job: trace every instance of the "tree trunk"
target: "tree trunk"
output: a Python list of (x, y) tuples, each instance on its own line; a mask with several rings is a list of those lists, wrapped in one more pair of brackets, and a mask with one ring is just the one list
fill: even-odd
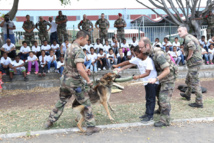
[(13, 20), (15, 17), (18, 10), (18, 8), (19, 0), (14, 0), (12, 9), (6, 14), (9, 14), (10, 19)]
[(190, 30), (192, 35), (196, 35), (198, 39), (199, 38), (201, 37), (201, 22), (196, 20), (191, 20), (191, 26)]

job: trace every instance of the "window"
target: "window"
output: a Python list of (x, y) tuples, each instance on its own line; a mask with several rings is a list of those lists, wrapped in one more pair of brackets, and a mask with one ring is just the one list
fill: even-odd
[(80, 16), (76, 16), (76, 20), (80, 20)]

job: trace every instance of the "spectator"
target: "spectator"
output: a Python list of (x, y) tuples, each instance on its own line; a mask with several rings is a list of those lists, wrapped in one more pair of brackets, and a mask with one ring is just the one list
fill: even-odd
[(57, 57), (58, 60), (60, 56), (60, 50), (59, 43), (58, 45), (56, 40), (53, 40), (53, 45), (52, 43), (51, 48), (54, 52), (54, 53)]
[(27, 75), (30, 75), (31, 71), (31, 68), (34, 67), (35, 67), (35, 74), (38, 74), (39, 69), (38, 60), (37, 56), (33, 54), (32, 50), (30, 53), (29, 51), (29, 55), (27, 59), (28, 63), (28, 70)]
[(61, 56), (64, 56), (66, 49), (70, 47), (71, 45), (68, 40), (65, 40), (61, 45), (60, 50)]
[(16, 56), (14, 61), (10, 64), (10, 70), (9, 68), (10, 76), (10, 82), (12, 82), (13, 77), (13, 73), (16, 74), (23, 74), (24, 78), (24, 81), (27, 81), (28, 80), (26, 76), (27, 76), (26, 73), (26, 68), (24, 67), (24, 63), (22, 60), (21, 61), (19, 56)]
[(86, 48), (87, 54), (90, 54), (90, 48), (93, 47), (94, 47), (91, 43), (90, 39), (89, 41), (88, 39), (87, 50)]
[(100, 43), (100, 39), (98, 39), (97, 38), (96, 43), (94, 47), (95, 50), (98, 55), (100, 49), (104, 49), (103, 45)]
[(107, 39), (105, 42), (104, 48), (104, 52), (107, 54), (110, 48), (111, 48), (109, 44), (109, 41)]
[(119, 48), (119, 53), (117, 55), (117, 64), (121, 63), (127, 60), (126, 59), (124, 52), (123, 54), (123, 52), (122, 48)]
[(41, 50), (44, 50), (46, 55), (50, 55), (49, 50), (51, 49), (50, 45), (49, 45), (47, 40), (44, 40), (42, 47), (41, 45)]
[(178, 41), (178, 37), (175, 37), (172, 47), (173, 45), (173, 47), (176, 46), (178, 51), (180, 48), (180, 42)]
[(16, 28), (14, 24), (10, 19), (8, 14), (7, 13), (4, 17), (4, 21), (0, 24), (0, 28), (1, 26), (2, 28), (4, 43), (6, 43), (6, 40), (9, 39), (11, 40), (11, 44), (12, 42), (15, 46), (15, 39), (13, 30), (17, 29)]
[(180, 50), (178, 50), (178, 55), (180, 55), (182, 64), (185, 65), (185, 61), (184, 52), (184, 45), (180, 45)]
[(60, 42), (58, 42), (57, 29), (57, 24), (56, 23), (52, 21), (52, 17), (49, 17), (49, 21), (51, 25), (50, 34), (50, 42), (52, 45), (55, 40), (57, 44), (58, 43)]
[(50, 54), (51, 55), (47, 56), (47, 62), (48, 70), (48, 74), (50, 71), (50, 67), (55, 67), (55, 72), (58, 72), (57, 68), (56, 55), (54, 55), (54, 51), (52, 50), (50, 50)]
[(162, 46), (162, 48), (165, 52), (166, 46), (169, 46), (169, 50), (172, 51), (172, 45), (168, 38), (166, 37), (165, 37), (163, 42), (162, 43), (163, 48)]
[(3, 57), (1, 57), (1, 66), (3, 75), (6, 75), (6, 71), (9, 71), (9, 66), (12, 62), (11, 58), (7, 56), (9, 55), (6, 53), (5, 54), (4, 52)]
[(105, 66), (106, 68), (106, 55), (103, 51), (103, 49), (100, 49), (99, 52), (98, 57), (97, 55), (98, 59), (97, 57), (98, 64), (97, 62), (98, 67), (98, 71), (102, 70), (106, 70)]
[(110, 47), (109, 52), (107, 55), (107, 62), (108, 60), (107, 65), (108, 69), (111, 69), (112, 65), (116, 64), (117, 63), (117, 59), (112, 48), (111, 49)]
[(25, 61), (26, 59), (27, 61), (27, 57), (29, 56), (29, 53), (31, 50), (29, 46), (27, 46), (27, 42), (25, 41), (22, 42), (22, 47), (20, 49), (20, 55), (21, 59)]
[(129, 47), (128, 43), (126, 43), (126, 39), (123, 39), (123, 42), (121, 44), (122, 52), (123, 52), (126, 57), (129, 50), (130, 50)]
[(177, 51), (177, 46), (173, 46), (173, 51), (170, 52), (170, 54), (174, 60), (177, 65), (179, 65), (179, 64), (181, 60), (181, 58)]
[(134, 50), (135, 47), (132, 45), (130, 51), (128, 51), (127, 56), (128, 60), (130, 60), (135, 57)]
[(213, 60), (214, 50), (214, 44), (211, 44), (209, 47), (208, 51), (209, 55), (208, 53), (209, 56), (210, 64), (213, 64)]
[(207, 43), (205, 39), (205, 36), (201, 36), (201, 39), (199, 41), (201, 45), (202, 43), (204, 50), (205, 48), (208, 53), (208, 49), (207, 45), (206, 47)]
[(97, 61), (96, 63), (97, 59), (97, 54), (93, 52), (95, 52), (95, 51), (93, 47), (90, 48), (90, 53), (92, 54), (89, 55), (90, 61), (91, 59), (91, 64), (90, 68), (91, 72), (93, 72), (97, 73)]
[(2, 53), (2, 56), (4, 52), (5, 54), (5, 52), (9, 55), (7, 56), (13, 59), (15, 58), (16, 54), (16, 49), (14, 44), (10, 42), (12, 41), (9, 39), (7, 39), (6, 42), (7, 43), (3, 45), (1, 49)]
[(130, 45), (135, 47), (138, 46), (138, 42), (136, 42), (136, 37), (133, 37), (132, 39), (132, 43), (131, 41)]
[(41, 54), (41, 50), (40, 45), (39, 47), (37, 41), (34, 41), (34, 45), (32, 46), (32, 50), (37, 57), (39, 57)]
[(208, 53), (203, 47), (203, 45), (200, 45), (202, 49), (202, 56), (205, 60), (205, 62), (208, 66), (209, 64)]
[(39, 66), (39, 76), (43, 76), (41, 75), (45, 76), (47, 71), (47, 55), (46, 57), (45, 52), (43, 49), (41, 52), (41, 56), (39, 58), (40, 63)]
[(60, 57), (59, 60), (61, 60), (57, 62), (57, 69), (59, 69), (60, 76), (61, 75), (62, 75), (64, 68), (64, 57)]
[(160, 45), (158, 46), (162, 48), (162, 44), (160, 43), (159, 38), (156, 38), (154, 43), (153, 44), (153, 48), (154, 48), (158, 45)]
[(171, 55), (171, 51), (169, 49), (171, 48), (168, 46), (166, 46), (165, 50), (167, 54), (168, 52), (168, 54), (170, 57), (172, 61), (172, 62), (176, 64), (172, 56)]
[(112, 36), (112, 42), (111, 46), (113, 51), (115, 55), (118, 53), (119, 43), (114, 36), (113, 38)]
[(34, 39), (34, 34), (33, 30), (35, 29), (35, 25), (34, 25), (33, 21), (30, 21), (30, 16), (28, 15), (26, 15), (26, 22), (25, 20), (22, 27), (25, 31), (24, 36), (25, 34), (25, 41), (26, 41), (28, 46), (30, 46), (30, 41), (33, 46), (35, 40)]
[(85, 55), (84, 62), (85, 67), (86, 65), (86, 69), (89, 69), (91, 65), (91, 63), (90, 56), (87, 54), (86, 49), (83, 49), (83, 51)]
[(214, 36), (212, 36), (212, 38), (208, 40), (207, 47), (208, 47), (212, 44), (214, 44)]

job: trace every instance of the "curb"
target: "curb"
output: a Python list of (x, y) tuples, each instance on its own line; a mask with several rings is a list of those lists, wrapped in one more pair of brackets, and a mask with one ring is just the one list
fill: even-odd
[[(110, 129), (115, 128), (113, 129), (123, 128), (134, 127), (145, 126), (149, 126), (154, 124), (154, 121), (145, 124), (140, 122), (130, 123), (115, 124), (103, 125), (96, 126), (99, 127), (102, 129)], [(77, 128), (69, 128), (67, 129), (54, 129), (50, 130), (34, 131), (30, 132), (30, 135), (40, 135), (51, 134), (62, 133), (75, 132), (79, 132), (79, 129)], [(172, 123), (187, 122), (205, 122), (210, 122), (214, 121), (214, 117), (206, 117), (204, 118), (199, 118), (181, 119), (177, 119), (172, 121)], [(16, 138), (24, 136), (27, 136), (25, 135), (29, 132), (22, 132), (18, 133), (14, 133), (4, 134), (0, 134), (0, 138), (4, 139), (9, 138)]]

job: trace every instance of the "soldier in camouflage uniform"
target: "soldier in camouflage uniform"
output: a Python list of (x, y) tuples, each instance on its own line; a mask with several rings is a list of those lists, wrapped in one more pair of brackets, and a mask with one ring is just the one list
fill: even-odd
[(25, 40), (27, 43), (29, 47), (31, 42), (31, 45), (33, 45), (35, 40), (34, 39), (34, 34), (33, 29), (34, 31), (35, 26), (33, 22), (34, 21), (30, 21), (30, 16), (28, 15), (26, 15), (26, 19), (28, 20), (24, 21), (22, 28), (25, 30), (25, 35), (24, 33), (25, 37)]
[(126, 23), (124, 19), (122, 18), (122, 14), (120, 13), (118, 14), (119, 18), (115, 21), (114, 26), (115, 27), (117, 28), (117, 38), (118, 42), (122, 42), (122, 41), (125, 37), (124, 28), (126, 27)]
[(88, 85), (93, 85), (88, 76), (91, 70), (87, 70), (87, 71), (83, 68), (85, 55), (80, 46), (85, 46), (83, 45), (87, 44), (88, 36), (84, 31), (79, 31), (76, 36), (76, 40), (73, 43), (66, 51), (64, 61), (65, 65), (64, 66), (64, 70), (62, 76), (60, 80), (60, 95), (59, 93), (60, 100), (56, 103), (55, 107), (51, 112), (49, 116), (49, 119), (46, 125), (46, 128), (53, 126), (53, 122), (56, 122), (62, 114), (64, 107), (67, 102), (72, 96), (73, 95), (78, 102), (85, 107), (84, 110), (84, 118), (86, 122), (87, 128), (86, 133), (89, 134), (100, 131), (98, 130), (100, 129), (95, 127), (95, 121), (92, 112), (91, 103), (89, 99), (87, 91), (85, 89), (85, 85), (82, 78), (86, 80)]
[(170, 113), (171, 109), (170, 100), (172, 96), (175, 85), (175, 81), (177, 77), (178, 68), (177, 67), (171, 60), (170, 56), (159, 48), (151, 49), (151, 44), (149, 39), (145, 37), (141, 39), (139, 43), (139, 47), (142, 52), (145, 53), (149, 54), (150, 56), (153, 60), (156, 70), (158, 74), (157, 78), (151, 79), (149, 79), (149, 82), (154, 84), (157, 80), (158, 81), (160, 82), (158, 91), (157, 95), (158, 99), (159, 110), (160, 116), (160, 120), (153, 125), (156, 127), (169, 126), (170, 124)]
[(184, 51), (187, 63), (188, 71), (186, 78), (186, 83), (188, 88), (185, 93), (181, 93), (181, 96), (186, 98), (189, 101), (191, 97), (192, 89), (193, 87), (195, 90), (196, 98), (195, 103), (193, 103), (189, 104), (190, 107), (194, 107), (203, 108), (202, 95), (202, 93), (200, 83), (199, 74), (200, 66), (201, 66), (203, 62), (202, 57), (202, 50), (199, 41), (193, 35), (189, 34), (188, 35), (187, 28), (184, 26), (180, 26), (178, 29), (178, 33), (181, 38), (184, 38)]
[[(63, 41), (67, 40), (68, 40), (68, 36), (66, 28), (66, 23), (68, 20), (67, 21), (67, 16), (66, 15), (62, 15), (62, 11), (59, 11), (59, 15), (57, 16), (55, 20), (56, 24), (58, 24), (57, 29), (57, 34), (59, 41), (59, 42), (61, 45)], [(63, 39), (64, 37), (64, 40)]]
[[(43, 20), (43, 19), (40, 15), (39, 20), (39, 22), (37, 22), (36, 27), (36, 28), (39, 32), (38, 36), (39, 34), (39, 37), (40, 41), (41, 39), (41, 43), (46, 40), (49, 41), (49, 37), (48, 32), (51, 28), (52, 27), (50, 23), (47, 21)], [(47, 29), (47, 25), (49, 25), (49, 29)]]
[[(108, 40), (108, 30), (110, 26), (109, 22), (106, 18), (105, 20), (105, 16), (103, 12), (101, 15), (101, 18), (96, 21), (95, 26), (98, 30), (99, 28), (99, 35), (101, 40), (102, 45), (103, 43), (103, 38), (105, 41)], [(99, 25), (99, 27), (98, 29), (97, 25)]]
[[(83, 16), (83, 20), (79, 22), (81, 23), (78, 24), (78, 29), (81, 30), (83, 30), (85, 32), (89, 35), (89, 39), (91, 42), (91, 32), (93, 28), (93, 26), (92, 22), (88, 19), (87, 20), (85, 13)], [(82, 26), (82, 29), (79, 27)]]

